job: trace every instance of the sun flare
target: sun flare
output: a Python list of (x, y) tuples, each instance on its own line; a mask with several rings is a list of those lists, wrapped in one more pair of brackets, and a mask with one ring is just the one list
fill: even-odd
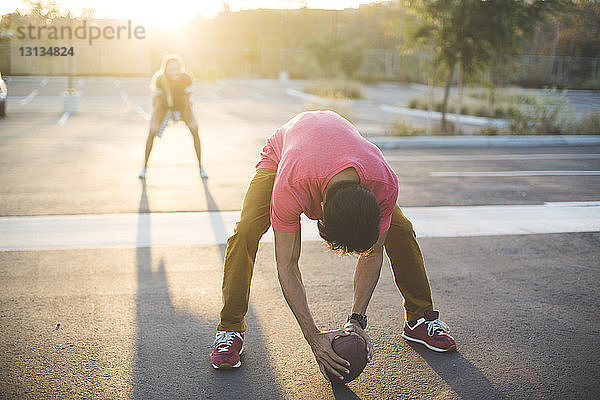
[[(54, 2), (61, 11), (70, 11), (74, 16), (89, 15), (89, 10), (93, 10), (93, 17), (100, 18), (129, 19), (164, 27), (180, 27), (198, 16), (213, 17), (217, 15), (224, 9), (225, 5), (234, 12), (242, 9), (265, 8), (298, 8), (305, 7), (316, 8), (339, 9), (351, 7), (355, 8), (362, 4), (370, 3), (377, 0), (170, 0), (166, 2), (149, 2), (145, 0), (55, 0)], [(27, 3), (23, 0), (3, 0), (0, 6), (0, 14), (12, 12), (16, 9), (27, 10)], [(41, 0), (42, 4), (47, 4), (50, 0)]]

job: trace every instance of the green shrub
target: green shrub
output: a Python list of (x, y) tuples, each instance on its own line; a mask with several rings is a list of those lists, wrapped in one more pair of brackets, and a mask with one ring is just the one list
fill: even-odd
[(583, 134), (596, 135), (600, 134), (600, 112), (595, 112), (578, 120), (575, 120), (567, 126), (568, 132), (574, 134)]
[(498, 105), (494, 107), (493, 114), (492, 116), (495, 118), (503, 118), (508, 115), (507, 114), (504, 107), (502, 105)]
[(338, 80), (334, 80), (330, 81), (321, 81), (304, 88), (304, 92), (322, 97), (333, 99), (362, 99), (364, 98), (360, 84), (354, 81)]
[(534, 95), (520, 94), (518, 96), (517, 94), (516, 99), (515, 99), (517, 103), (522, 104), (535, 105), (537, 102), (538, 97)]
[(480, 135), (492, 136), (500, 134), (499, 133), (499, 129), (496, 127), (489, 125), (479, 130), (477, 133)]
[(519, 107), (515, 105), (508, 105), (505, 112), (505, 117), (507, 117), (511, 118), (517, 116), (517, 117), (521, 115), (522, 113)]
[(579, 89), (592, 90), (600, 90), (600, 79), (589, 79), (579, 84)]
[(473, 114), (480, 117), (488, 117), (489, 115), (488, 109), (487, 107), (483, 105), (480, 105), (473, 109)]
[(559, 134), (564, 132), (569, 126), (569, 119), (571, 112), (564, 94), (558, 97), (554, 96), (555, 90), (548, 90), (541, 97), (537, 97), (535, 104), (525, 106), (521, 109), (514, 107), (508, 111), (511, 119), (510, 124), (511, 133), (516, 134)]
[[(505, 119), (509, 120), (510, 132), (514, 134), (554, 134), (567, 133), (590, 134), (600, 134), (600, 119), (599, 112), (573, 122), (573, 112), (570, 108), (564, 94), (557, 93), (555, 89), (546, 91), (542, 95), (525, 93), (512, 89), (494, 92), (495, 105), (490, 111), (488, 101), (488, 93), (482, 91), (469, 93), (465, 98), (463, 103), (462, 114)], [(408, 104), (409, 108), (427, 110), (427, 101), (425, 96), (419, 96), (411, 99)], [(447, 113), (457, 113), (457, 100), (454, 96), (449, 99)], [(442, 103), (440, 97), (436, 96), (433, 105), (433, 111), (441, 112)], [(492, 128), (483, 128), (481, 134), (499, 134)], [(396, 129), (401, 131), (406, 129), (401, 127)], [(440, 131), (438, 127), (432, 131)]]
[(421, 135), (426, 133), (425, 129), (412, 126), (411, 124), (402, 119), (395, 118), (391, 124), (391, 125), (386, 128), (386, 135), (393, 136), (416, 136)]
[(477, 100), (487, 100), (488, 96), (488, 94), (484, 92), (471, 92), (466, 96)]

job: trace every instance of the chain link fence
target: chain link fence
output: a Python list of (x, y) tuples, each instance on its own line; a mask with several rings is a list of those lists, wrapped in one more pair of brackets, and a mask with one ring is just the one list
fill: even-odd
[[(181, 54), (190, 70), (199, 78), (239, 77), (276, 78), (281, 71), (288, 71), (290, 78), (309, 79), (340, 76), (341, 72), (338, 66), (321, 66), (309, 49), (298, 47), (279, 48), (271, 47), (212, 47), (210, 48), (182, 49)], [(526, 55), (517, 60), (507, 82), (527, 87), (554, 87), (582, 89), (600, 89), (600, 58)], [(386, 80), (427, 83), (427, 72), (431, 56), (424, 52), (410, 52), (386, 49), (356, 49), (363, 52), (362, 61), (355, 70), (352, 77), (366, 81)], [(161, 49), (153, 48), (149, 56), (151, 60), (144, 69), (149, 70), (140, 70), (139, 64), (129, 62), (119, 66), (116, 62), (104, 63), (99, 60), (87, 60), (102, 69), (95, 72), (87, 71), (83, 75), (95, 74), (102, 75), (150, 75), (158, 68), (162, 54)], [(0, 45), (0, 73), (11, 75), (10, 44), (4, 40)]]

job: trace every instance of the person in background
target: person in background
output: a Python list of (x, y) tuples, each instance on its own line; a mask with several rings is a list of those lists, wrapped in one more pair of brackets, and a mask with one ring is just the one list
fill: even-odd
[(0, 72), (0, 118), (2, 118), (6, 116), (6, 112), (7, 92), (7, 88)]
[(148, 136), (146, 141), (144, 165), (139, 174), (139, 179), (145, 179), (150, 155), (152, 150), (155, 137), (161, 137), (163, 131), (171, 118), (176, 121), (183, 120), (189, 129), (192, 135), (201, 178), (209, 178), (202, 164), (201, 153), (201, 145), (198, 130), (198, 125), (194, 116), (190, 99), (192, 90), (193, 78), (186, 70), (182, 58), (177, 55), (168, 55), (163, 58), (160, 70), (155, 73), (152, 79), (151, 86), (153, 93), (153, 107)]

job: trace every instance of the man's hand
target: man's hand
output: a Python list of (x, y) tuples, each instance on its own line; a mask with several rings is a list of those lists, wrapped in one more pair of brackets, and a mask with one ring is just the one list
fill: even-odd
[(370, 339), (368, 335), (356, 321), (351, 320), (344, 325), (344, 330), (347, 332), (354, 332), (361, 336), (365, 340), (366, 344), (367, 356), (367, 362), (371, 362), (373, 354), (373, 350)]
[(330, 344), (336, 336), (345, 336), (349, 334), (341, 329), (339, 330), (320, 332), (313, 335), (309, 338), (307, 340), (315, 356), (316, 360), (323, 375), (327, 381), (331, 381), (327, 373), (328, 372), (332, 375), (337, 377), (343, 381), (343, 377), (340, 372), (350, 373), (347, 368), (350, 367), (350, 363), (337, 355)]

